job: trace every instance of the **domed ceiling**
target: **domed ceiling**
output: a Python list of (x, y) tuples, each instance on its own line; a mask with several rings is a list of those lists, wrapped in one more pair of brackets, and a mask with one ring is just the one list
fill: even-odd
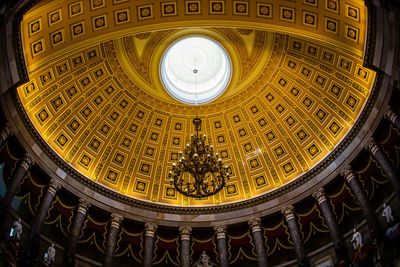
[[(21, 39), (29, 82), (17, 88), (18, 97), (28, 122), (50, 150), (56, 153), (77, 175), (96, 182), (107, 188), (136, 199), (162, 204), (181, 206), (196, 206), (235, 202), (267, 194), (302, 176), (322, 161), (346, 136), (366, 103), (375, 79), (375, 73), (363, 67), (363, 51), (366, 32), (366, 9), (362, 1), (316, 0), (259, 2), (247, 1), (164, 1), (92, 0), (88, 1), (41, 1), (25, 14), (21, 23)], [(229, 167), (231, 178), (221, 193), (201, 200), (186, 198), (177, 193), (169, 183), (168, 172), (194, 129), (192, 121), (196, 113), (195, 107), (176, 101), (164, 88), (160, 80), (159, 67), (163, 53), (176, 40), (191, 35), (208, 37), (218, 42), (228, 53), (232, 63), (232, 78), (225, 92), (214, 101), (198, 106), (198, 113), (203, 122), (201, 131), (206, 134), (225, 164)]]

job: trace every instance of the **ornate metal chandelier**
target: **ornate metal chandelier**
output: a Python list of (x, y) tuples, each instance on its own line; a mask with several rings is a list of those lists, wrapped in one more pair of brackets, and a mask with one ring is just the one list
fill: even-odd
[[(169, 178), (177, 191), (186, 196), (196, 198), (204, 198), (215, 194), (222, 190), (229, 179), (228, 166), (223, 166), (221, 158), (218, 157), (218, 153), (215, 153), (212, 145), (206, 144), (206, 135), (198, 134), (201, 126), (201, 119), (197, 117), (192, 121), (195, 126), (195, 133), (191, 135), (190, 140), (183, 152), (179, 152), (179, 161), (173, 164), (172, 168), (169, 172)], [(188, 176), (184, 174), (188, 172)]]

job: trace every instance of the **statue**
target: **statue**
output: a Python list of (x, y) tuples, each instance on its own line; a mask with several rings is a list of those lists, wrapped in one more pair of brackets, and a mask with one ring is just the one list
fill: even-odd
[(392, 210), (390, 206), (385, 204), (384, 202), (383, 207), (382, 216), (386, 218), (386, 221), (387, 223), (394, 222), (394, 219), (392, 214)]
[(48, 263), (50, 264), (54, 264), (55, 262), (55, 254), (56, 252), (54, 247), (54, 243), (52, 243), (50, 247), (49, 247), (47, 252), (48, 254), (48, 260), (49, 258)]
[(354, 250), (358, 249), (356, 248), (361, 248), (363, 246), (362, 241), (362, 237), (360, 233), (361, 232), (359, 232), (354, 228), (353, 232), (353, 236), (351, 240), (351, 241), (353, 244)]
[(210, 263), (209, 262), (210, 257), (207, 255), (205, 251), (203, 251), (200, 257), (198, 263), (197, 261), (195, 267), (211, 267), (214, 266)]
[(10, 231), (10, 237), (13, 237), (15, 241), (19, 241), (21, 237), (22, 233), (22, 228), (21, 219), (19, 218), (18, 220), (14, 221), (14, 222)]

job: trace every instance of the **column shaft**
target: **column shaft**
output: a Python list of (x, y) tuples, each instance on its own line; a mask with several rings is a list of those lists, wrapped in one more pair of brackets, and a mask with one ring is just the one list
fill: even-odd
[(68, 242), (64, 255), (64, 266), (68, 267), (72, 267), (75, 266), (75, 256), (77, 243), (81, 232), (84, 221), (85, 220), (87, 211), (91, 204), (86, 201), (81, 199), (75, 216), (74, 219), (71, 231), (70, 230)]
[(190, 241), (191, 227), (180, 227), (179, 230), (180, 230), (181, 238), (181, 266), (184, 267), (190, 267)]
[(264, 240), (262, 234), (261, 223), (261, 219), (259, 218), (254, 218), (256, 219), (252, 219), (248, 222), (251, 228), (254, 242), (257, 254), (257, 258), (258, 266), (261, 267), (266, 267), (268, 266), (267, 261), (267, 256), (266, 254)]
[(384, 118), (385, 118), (390, 121), (393, 125), (394, 126), (400, 131), (400, 117), (394, 112), (390, 106), (388, 106), (385, 111)]
[(143, 261), (143, 267), (151, 267), (152, 265), (153, 253), (154, 247), (155, 235), (157, 227), (157, 225), (153, 223), (146, 223), (145, 226), (145, 243)]
[(4, 198), (3, 205), (8, 208), (9, 207), (16, 192), (21, 182), (26, 175), (29, 170), (34, 163), (32, 158), (31, 158), (29, 154), (25, 154), (23, 161), (21, 163), (13, 176), (9, 185), (8, 186), (6, 194)]
[(60, 188), (61, 186), (56, 180), (52, 179), (50, 182), (49, 186), (41, 202), (37, 213), (34, 219), (31, 230), (29, 238), (29, 242), (30, 241), (36, 236), (40, 234), (40, 231), (43, 224), (45, 218), (52, 203), (57, 192)]
[(0, 136), (0, 148), (8, 138), (10, 136), (14, 133), (9, 123), (7, 122), (2, 130), (1, 129)]
[(346, 246), (345, 245), (337, 224), (336, 219), (330, 206), (326, 198), (322, 187), (321, 189), (314, 193), (313, 196), (317, 201), (325, 221), (328, 227), (334, 247), (338, 261), (347, 260)]
[(216, 231), (217, 237), (217, 248), (218, 252), (219, 266), (222, 267), (228, 267), (229, 265), (228, 253), (226, 237), (226, 226), (224, 225), (218, 225), (220, 226), (215, 226), (214, 229)]
[(282, 210), (282, 212), (285, 217), (286, 222), (289, 229), (291, 239), (294, 245), (294, 247), (298, 263), (298, 265), (302, 267), (307, 266), (309, 266), (308, 259), (305, 253), (303, 243), (298, 226), (295, 220), (294, 210), (293, 206), (289, 206)]
[(103, 266), (106, 267), (111, 267), (112, 265), (114, 254), (115, 249), (117, 241), (121, 222), (122, 222), (123, 218), (121, 215), (115, 214), (111, 214), (111, 222), (107, 239), (106, 244), (104, 261)]
[(372, 138), (371, 138), (368, 143), (366, 147), (366, 148), (372, 155), (377, 161), (384, 171), (390, 182), (393, 187), (393, 190), (396, 194), (400, 201), (400, 182), (395, 169), (385, 155), (385, 153), (376, 144)]
[(354, 194), (356, 198), (359, 203), (367, 222), (369, 228), (373, 235), (377, 234), (380, 230), (380, 227), (374, 212), (363, 189), (362, 188), (360, 183), (356, 178), (350, 166), (347, 166), (341, 173), (341, 174), (346, 180), (350, 188)]

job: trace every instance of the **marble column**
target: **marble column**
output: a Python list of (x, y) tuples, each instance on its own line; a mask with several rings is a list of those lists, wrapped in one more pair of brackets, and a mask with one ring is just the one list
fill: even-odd
[(289, 206), (284, 208), (281, 212), (282, 212), (286, 221), (287, 225), (289, 229), (291, 239), (294, 245), (295, 252), (297, 257), (298, 265), (302, 267), (306, 266), (310, 266), (309, 265), (308, 259), (305, 253), (303, 243), (298, 226), (295, 219), (294, 208), (293, 206)]
[(392, 110), (391, 106), (387, 106), (387, 107), (384, 114), (384, 118), (391, 122), (393, 125), (394, 126), (400, 131), (400, 117)]
[(370, 205), (370, 204), (364, 190), (363, 190), (359, 181), (357, 180), (355, 175), (350, 166), (348, 166), (343, 170), (339, 173), (345, 178), (350, 188), (354, 194), (356, 198), (359, 203), (367, 222), (369, 228), (371, 232), (375, 235), (380, 231), (380, 227), (374, 212)]
[(9, 123), (7, 122), (2, 130), (1, 129), (0, 136), (0, 148), (8, 138), (9, 137), (14, 134), (14, 132), (11, 127)]
[(116, 244), (118, 240), (118, 236), (121, 223), (123, 219), (122, 215), (114, 214), (115, 213), (111, 214), (111, 221), (109, 229), (109, 231), (106, 243), (104, 261), (103, 266), (106, 267), (111, 267), (112, 265)]
[(6, 194), (3, 201), (3, 205), (7, 208), (9, 207), (12, 201), (15, 194), (16, 193), (21, 182), (26, 175), (27, 173), (34, 164), (34, 160), (32, 158), (29, 154), (25, 154), (23, 160), (14, 174), (7, 188)]
[(57, 192), (61, 187), (61, 185), (57, 180), (53, 179), (51, 179), (47, 190), (42, 200), (41, 201), (39, 208), (33, 222), (29, 238), (29, 242), (30, 240), (31, 242), (34, 237), (39, 235), (42, 226), (45, 218), (46, 218), (49, 208), (50, 208), (55, 196)]
[(153, 223), (146, 223), (145, 226), (145, 237), (143, 263), (143, 267), (151, 267), (152, 265), (153, 254), (155, 238), (156, 231), (158, 227), (157, 224)]
[(388, 178), (399, 201), (400, 201), (400, 182), (395, 169), (387, 158), (384, 152), (379, 147), (375, 142), (373, 138), (371, 137), (365, 148), (367, 149), (376, 160), (382, 168), (384, 172)]
[(190, 267), (190, 238), (192, 229), (191, 227), (183, 226), (179, 228), (181, 239), (181, 266), (184, 267)]
[(252, 233), (257, 254), (257, 258), (258, 266), (260, 267), (264, 267), (268, 266), (267, 261), (267, 257), (265, 247), (265, 245), (262, 233), (261, 224), (261, 219), (259, 218), (255, 218), (248, 221), (248, 222), (251, 228)]
[(226, 236), (226, 231), (227, 227), (224, 225), (219, 225), (214, 227), (214, 231), (216, 232), (217, 238), (217, 246), (218, 252), (219, 266), (222, 267), (227, 267), (229, 266), (228, 253), (227, 243)]
[(319, 206), (323, 216), (324, 220), (328, 227), (334, 247), (338, 261), (347, 260), (346, 246), (345, 245), (341, 234), (339, 230), (337, 222), (330, 205), (329, 204), (325, 195), (324, 189), (320, 187), (320, 189), (313, 193), (312, 195), (316, 200)]
[(69, 233), (69, 237), (68, 242), (64, 255), (64, 266), (67, 267), (71, 267), (75, 266), (75, 258), (76, 248), (79, 237), (81, 233), (82, 227), (86, 217), (87, 212), (91, 205), (90, 203), (85, 200), (81, 199), (80, 198), (79, 203), (74, 220), (72, 226), (72, 228)]

